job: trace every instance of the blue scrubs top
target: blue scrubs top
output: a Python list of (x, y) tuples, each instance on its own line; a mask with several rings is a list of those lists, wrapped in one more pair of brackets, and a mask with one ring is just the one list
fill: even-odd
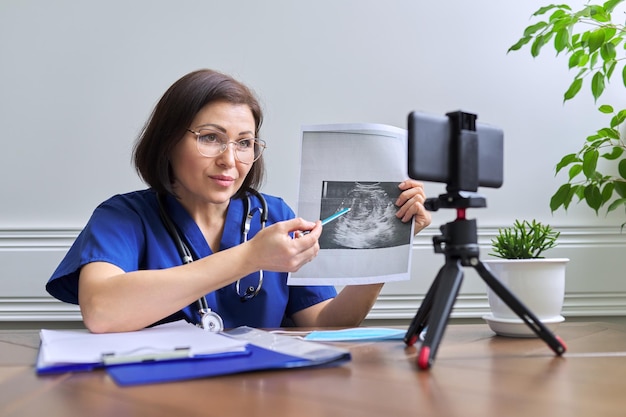
[[(180, 265), (182, 262), (175, 244), (160, 218), (156, 193), (150, 189), (114, 196), (97, 207), (86, 226), (81, 232), (46, 285), (46, 290), (54, 297), (65, 302), (78, 304), (78, 280), (81, 267), (91, 262), (103, 261), (116, 265), (126, 272), (139, 270), (162, 269)], [(264, 271), (264, 280), (261, 290), (257, 296), (242, 303), (234, 283), (206, 295), (209, 307), (221, 316), (226, 328), (245, 326), (264, 328), (288, 326), (292, 314), (337, 295), (333, 286), (287, 286), (287, 273)], [(166, 208), (195, 259), (211, 256), (212, 252), (198, 227), (181, 204), (173, 196), (167, 196)], [(225, 249), (241, 244), (244, 206), (242, 199), (234, 199), (230, 202), (220, 248)], [(280, 221), (294, 218), (294, 213), (282, 199), (264, 194), (268, 208), (267, 226)], [(172, 316), (163, 319), (159, 323), (182, 319), (195, 323), (200, 320), (196, 305), (192, 304)], [(251, 210), (254, 214), (249, 235), (250, 240), (260, 229), (260, 203), (256, 197), (251, 197)], [(250, 286), (257, 288), (260, 273), (256, 272), (242, 279), (240, 285), (241, 294)]]

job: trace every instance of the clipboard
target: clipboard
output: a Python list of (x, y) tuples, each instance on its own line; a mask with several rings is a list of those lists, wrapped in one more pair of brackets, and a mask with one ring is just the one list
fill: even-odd
[(107, 372), (116, 383), (121, 386), (161, 383), (220, 376), (264, 370), (272, 370), (314, 367), (337, 366), (349, 361), (351, 357), (348, 350), (341, 348), (291, 337), (253, 328), (243, 326), (223, 333), (235, 339), (247, 342), (247, 355), (218, 356), (201, 358), (137, 364), (126, 364), (107, 368)]
[(133, 356), (128, 357), (124, 356), (103, 356), (102, 361), (87, 363), (74, 363), (44, 364), (41, 361), (41, 353), (39, 353), (36, 366), (36, 375), (49, 375), (70, 372), (86, 372), (101, 369), (108, 369), (118, 366), (131, 365), (148, 366), (160, 363), (175, 361), (194, 361), (225, 359), (240, 356), (249, 356), (252, 352), (246, 347), (236, 351), (189, 357), (188, 353), (185, 351), (157, 354), (152, 354)]

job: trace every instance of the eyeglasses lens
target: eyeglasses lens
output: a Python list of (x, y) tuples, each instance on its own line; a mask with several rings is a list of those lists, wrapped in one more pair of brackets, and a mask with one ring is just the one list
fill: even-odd
[(230, 141), (228, 137), (222, 132), (207, 129), (203, 129), (196, 133), (198, 150), (203, 156), (210, 157), (216, 157), (225, 151), (230, 144), (232, 143), (236, 159), (243, 163), (250, 164), (257, 160), (261, 155), (265, 147), (264, 141), (254, 138), (247, 138), (234, 141)]

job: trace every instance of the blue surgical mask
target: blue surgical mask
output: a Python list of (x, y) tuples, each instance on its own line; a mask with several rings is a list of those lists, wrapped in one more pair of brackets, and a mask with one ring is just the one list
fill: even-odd
[(313, 331), (304, 337), (305, 340), (327, 342), (353, 341), (376, 340), (402, 340), (406, 334), (406, 330), (386, 328), (360, 327), (341, 330)]

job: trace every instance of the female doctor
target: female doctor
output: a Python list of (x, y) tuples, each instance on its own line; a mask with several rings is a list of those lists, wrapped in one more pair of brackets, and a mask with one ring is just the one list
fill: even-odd
[[(134, 163), (139, 174), (150, 188), (112, 197), (99, 205), (46, 285), (47, 292), (62, 301), (79, 304), (86, 328), (95, 333), (131, 331), (164, 322), (182, 319), (201, 325), (231, 328), (242, 325), (265, 328), (288, 326), (355, 326), (361, 323), (375, 302), (383, 284), (347, 286), (338, 294), (332, 286), (287, 286), (287, 273), (294, 272), (317, 256), (322, 228), (320, 221), (312, 222), (297, 217), (281, 198), (247, 192), (261, 186), (264, 172), (263, 151), (266, 144), (258, 138), (262, 120), (262, 111), (252, 91), (231, 77), (211, 70), (200, 70), (185, 75), (170, 87), (157, 104), (140, 135), (134, 150)], [(431, 216), (423, 207), (425, 196), (421, 182), (406, 180), (400, 184), (397, 217), (406, 223), (414, 217), (416, 233), (430, 224)]]

